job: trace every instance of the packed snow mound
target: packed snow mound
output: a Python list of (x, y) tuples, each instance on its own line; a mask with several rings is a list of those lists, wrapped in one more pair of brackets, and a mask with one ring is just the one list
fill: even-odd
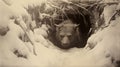
[(9, 24), (9, 20), (11, 16), (12, 18), (13, 13), (9, 7), (9, 6), (4, 3), (5, 2), (0, 1), (0, 18), (1, 16), (0, 21), (0, 28), (5, 27)]
[(26, 63), (28, 65), (26, 62), (28, 61), (26, 59), (22, 59), (22, 58), (21, 59), (17, 57), (21, 57), (22, 57), (27, 58), (29, 54), (29, 50), (28, 49), (25, 45), (18, 37), (18, 33), (20, 33), (20, 32), (20, 29), (16, 26), (12, 24), (10, 24), (11, 26), (10, 27), (16, 27), (15, 30), (17, 28), (17, 30), (19, 30), (19, 31), (18, 31), (13, 30), (13, 28), (12, 28), (12, 30), (10, 28), (10, 32), (9, 30), (5, 36), (0, 36), (0, 44), (1, 42), (0, 46), (1, 50), (0, 51), (1, 51), (0, 55), (2, 55), (2, 57), (0, 57), (1, 61), (2, 65), (1, 63), (1, 67), (6, 66), (4, 67), (15, 66), (21, 66), (21, 65)]
[[(120, 27), (120, 20), (119, 22), (120, 18), (120, 17), (116, 18), (116, 20), (111, 21), (111, 23), (108, 27), (103, 29), (104, 30), (99, 30), (98, 32), (94, 34), (90, 37), (86, 46), (87, 49), (90, 49), (90, 52), (95, 56), (97, 57), (95, 58), (100, 60), (101, 59), (99, 58), (104, 59), (102, 58), (109, 59), (109, 62), (112, 63), (112, 62), (115, 63), (120, 60), (120, 53), (117, 51), (120, 51), (120, 40), (119, 42), (120, 38), (119, 40), (120, 36), (120, 31), (118, 30)], [(109, 63), (108, 65), (110, 65)]]

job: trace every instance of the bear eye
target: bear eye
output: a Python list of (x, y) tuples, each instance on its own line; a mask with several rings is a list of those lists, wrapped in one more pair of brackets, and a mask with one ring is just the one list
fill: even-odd
[(68, 36), (70, 39), (72, 35), (68, 35)]
[(60, 37), (64, 37), (64, 33), (60, 33)]

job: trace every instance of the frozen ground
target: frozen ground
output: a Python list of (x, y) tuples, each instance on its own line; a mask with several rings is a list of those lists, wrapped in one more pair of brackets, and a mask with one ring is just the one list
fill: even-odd
[[(46, 39), (47, 35), (47, 30), (46, 26), (43, 25), (42, 27), (34, 30), (34, 32), (30, 31), (28, 33), (34, 44), (34, 47), (32, 45), (30, 42), (24, 42), (18, 38), (18, 37), (25, 33), (24, 32), (20, 26), (14, 23), (14, 20), (8, 18), (13, 16), (15, 17), (25, 15), (29, 17), (29, 15), (23, 7), (24, 6), (28, 7), (26, 6), (29, 4), (38, 4), (38, 6), (41, 2), (38, 0), (33, 1), (35, 2), (31, 2), (34, 0), (29, 1), (25, 0), (18, 2), (18, 0), (3, 0), (6, 2), (13, 5), (8, 5), (1, 0), (0, 3), (0, 30), (7, 27), (9, 28), (9, 30), (5, 36), (1, 36), (0, 34), (0, 67), (113, 67), (117, 66), (116, 62), (119, 61), (120, 61), (120, 30), (119, 32), (120, 26), (120, 17), (118, 17), (114, 20), (110, 22), (112, 23), (107, 27), (103, 29), (98, 31), (91, 36), (88, 40), (87, 45), (85, 48), (73, 48), (69, 50), (63, 50), (56, 47), (48, 40)], [(37, 55), (34, 55), (33, 50), (33, 48), (35, 48), (35, 53), (36, 51)], [(23, 27), (25, 27), (24, 23), (23, 25), (22, 23)], [(42, 2), (44, 2), (43, 0)], [(18, 9), (19, 7), (19, 11)]]

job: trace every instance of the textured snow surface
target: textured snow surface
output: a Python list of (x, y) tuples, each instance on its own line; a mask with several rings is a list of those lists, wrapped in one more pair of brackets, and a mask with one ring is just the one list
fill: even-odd
[[(100, 30), (92, 35), (88, 40), (87, 44), (85, 48), (72, 48), (68, 50), (63, 50), (56, 47), (47, 39), (47, 34), (48, 30), (47, 26), (43, 25), (42, 26), (42, 27), (35, 29), (34, 32), (30, 31), (29, 30), (29, 35), (32, 40), (33, 40), (35, 48), (37, 55), (34, 55), (33, 52), (33, 47), (31, 43), (29, 42), (24, 42), (18, 37), (20, 36), (24, 34), (25, 34), (21, 27), (19, 25), (15, 24), (13, 19), (10, 19), (11, 16), (15, 16), (14, 17), (26, 15), (29, 19), (29, 15), (23, 7), (23, 6), (27, 7), (29, 5), (34, 5), (32, 4), (39, 5), (40, 5), (41, 1), (44, 2), (46, 1), (44, 0), (4, 0), (7, 2), (10, 4), (11, 4), (11, 6), (7, 5), (2, 1), (0, 1), (0, 28), (7, 27), (10, 29), (5, 36), (1, 36), (0, 34), (0, 67), (115, 67), (115, 63), (114, 62), (119, 60), (120, 62), (120, 30), (119, 32), (120, 26), (120, 17), (116, 18), (115, 20), (111, 21), (111, 23), (108, 27), (103, 29), (104, 30)], [(111, 60), (115, 59), (114, 60), (114, 61)], [(24, 25), (23, 23), (22, 25)]]

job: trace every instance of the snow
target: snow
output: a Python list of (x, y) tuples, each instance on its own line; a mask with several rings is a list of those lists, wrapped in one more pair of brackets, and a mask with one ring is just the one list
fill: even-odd
[(108, 5), (104, 7), (104, 12), (103, 13), (105, 20), (105, 25), (107, 26), (108, 25), (112, 15), (113, 15), (116, 9), (117, 5), (116, 4), (114, 5)]
[(4, 3), (1, 1), (0, 2), (0, 17), (3, 17), (1, 18), (0, 19), (0, 28), (5, 27), (9, 24), (9, 20), (13, 13), (10, 9), (9, 6), (8, 6)]
[[(85, 48), (72, 48), (68, 50), (64, 50), (59, 48), (55, 46), (47, 39), (49, 31), (48, 32), (49, 27), (44, 24), (39, 28), (34, 29), (34, 31), (29, 30), (27, 32), (34, 45), (34, 46), (29, 42), (25, 42), (20, 39), (19, 36), (21, 36), (25, 34), (25, 33), (22, 28), (18, 25), (13, 22), (15, 21), (14, 19), (10, 19), (11, 16), (17, 17), (24, 29), (28, 28), (21, 17), (24, 15), (25, 15), (30, 19), (29, 15), (25, 9), (22, 7), (29, 4), (29, 5), (34, 4), (40, 4), (40, 0), (20, 0), (21, 1), (15, 0), (6, 0), (7, 2), (11, 4), (12, 5), (7, 5), (2, 1), (0, 1), (0, 28), (5, 27), (5, 28), (8, 27), (9, 29), (5, 35), (3, 36), (0, 35), (0, 67), (42, 67), (115, 67), (114, 63), (117, 61), (120, 61), (120, 53), (117, 51), (120, 51), (120, 30), (119, 32), (120, 24), (120, 17), (118, 17), (114, 20), (112, 20), (110, 25), (102, 30), (100, 30), (95, 33), (88, 39), (87, 44)], [(37, 54), (38, 55), (34, 55), (33, 51), (34, 47)], [(41, 0), (42, 2), (46, 2), (43, 0)], [(111, 61), (114, 60), (113, 62)], [(1, 32), (1, 28), (0, 30)]]
[[(120, 22), (119, 24), (120, 17), (116, 18), (116, 20), (111, 21), (111, 23), (109, 27), (104, 29), (104, 30), (101, 31), (95, 34), (89, 38), (91, 40), (87, 41), (93, 44), (89, 44), (88, 42), (88, 46), (93, 45), (94, 43), (94, 48), (91, 48), (91, 53), (92, 51), (93, 55), (97, 57), (95, 60), (101, 60), (99, 59), (105, 60), (103, 58), (110, 60), (108, 61), (110, 62), (113, 58), (115, 61), (120, 60), (120, 53), (118, 52), (120, 49), (120, 38), (119, 40), (120, 36), (120, 31), (118, 30), (120, 27)], [(89, 46), (88, 48), (90, 48)], [(103, 62), (105, 62), (104, 60)], [(110, 66), (110, 63), (109, 64)]]

